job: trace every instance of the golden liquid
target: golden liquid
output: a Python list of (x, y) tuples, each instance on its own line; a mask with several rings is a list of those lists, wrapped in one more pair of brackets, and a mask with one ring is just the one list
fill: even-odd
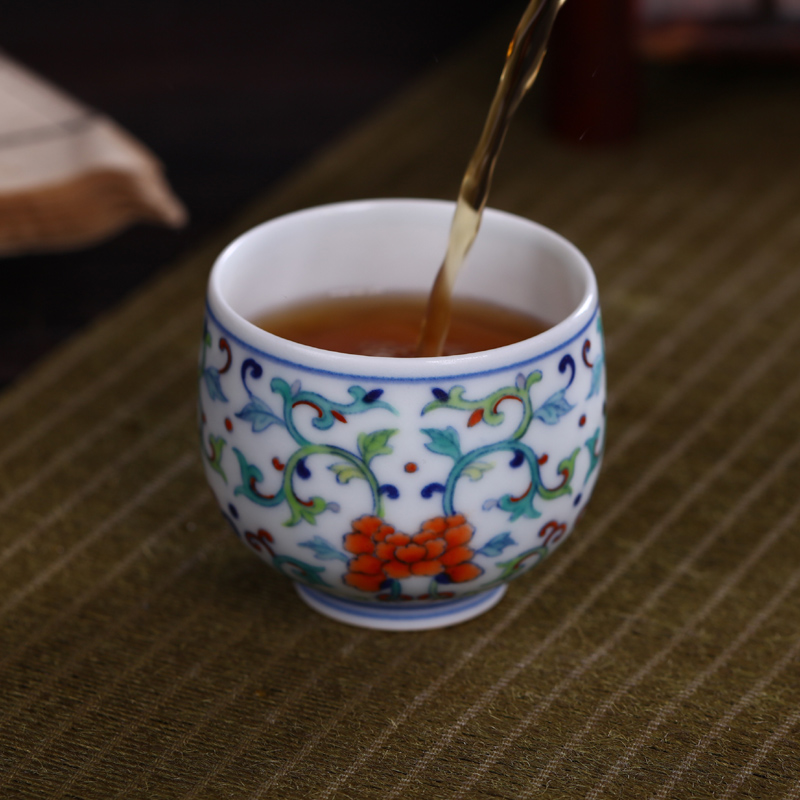
[(532, 0), (519, 23), (507, 53), (505, 65), (479, 141), (462, 179), (445, 259), (438, 273), (430, 295), (416, 354), (420, 356), (433, 356), (442, 354), (451, 317), (451, 299), (453, 287), (460, 268), (477, 234), (488, 197), (495, 165), (511, 119), (522, 97), (534, 82), (545, 54), (548, 40), (557, 12), (565, 0)]
[[(303, 344), (334, 351), (376, 356), (415, 357), (419, 330), (419, 321), (425, 310), (427, 299), (424, 294), (385, 294), (322, 298), (284, 307), (255, 321), (258, 326), (281, 337)], [(478, 300), (455, 298), (452, 303), (451, 325), (442, 352), (446, 355), (464, 354), (499, 347), (537, 335), (550, 326), (525, 313)]]

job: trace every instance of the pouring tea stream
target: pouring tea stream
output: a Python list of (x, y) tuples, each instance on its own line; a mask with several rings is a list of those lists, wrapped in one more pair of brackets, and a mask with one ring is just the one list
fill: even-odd
[(558, 11), (566, 0), (532, 0), (522, 16), (509, 46), (504, 67), (477, 146), (469, 162), (463, 177), (451, 226), (447, 251), (431, 291), (416, 356), (441, 356), (447, 335), (450, 317), (452, 291), (459, 271), (478, 232), (488, 197), (495, 165), (512, 117), (522, 98), (535, 81), (543, 60), (551, 30)]

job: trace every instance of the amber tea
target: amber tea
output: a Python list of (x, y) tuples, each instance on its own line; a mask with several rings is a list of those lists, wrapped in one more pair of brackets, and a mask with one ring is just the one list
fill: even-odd
[[(337, 352), (376, 356), (415, 357), (420, 330), (420, 322), (427, 303), (427, 295), (421, 294), (385, 293), (322, 298), (284, 307), (255, 321), (258, 326), (274, 334), (299, 343)], [(449, 330), (443, 351), (443, 355), (458, 355), (501, 347), (539, 334), (550, 326), (529, 314), (480, 300), (454, 297)]]

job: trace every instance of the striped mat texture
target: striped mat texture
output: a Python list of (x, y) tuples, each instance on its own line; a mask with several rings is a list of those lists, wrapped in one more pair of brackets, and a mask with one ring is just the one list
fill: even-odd
[(194, 416), (204, 283), (214, 256), (235, 233), (276, 214), (321, 202), (371, 196), (453, 197), (498, 76), (497, 42), (489, 40), (433, 73), (251, 208), (219, 236), (69, 344), (0, 398), (0, 793), (1, 798), (590, 798), (800, 798), (800, 149), (800, 82), (796, 71), (766, 73), (675, 67), (650, 76), (641, 132), (631, 145), (607, 150), (571, 148), (544, 135), (535, 101), (520, 108), (499, 166), (491, 204), (545, 223), (576, 242), (597, 268), (607, 334), (609, 430), (601, 480), (580, 527), (550, 560), (514, 583), (502, 603), (475, 621), (440, 631), (391, 635), (349, 628), (316, 615), (302, 604), (288, 583), (247, 552), (224, 525), (202, 478)]

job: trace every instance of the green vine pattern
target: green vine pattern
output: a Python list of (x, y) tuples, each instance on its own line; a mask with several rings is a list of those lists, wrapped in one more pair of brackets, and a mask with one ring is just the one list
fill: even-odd
[[(530, 482), (525, 492), (517, 496), (509, 494), (485, 502), (484, 509), (496, 507), (508, 513), (512, 521), (524, 517), (534, 519), (542, 515), (533, 504), (537, 496), (546, 501), (571, 493), (576, 460), (581, 448), (574, 450), (559, 462), (557, 469), (562, 481), (555, 487), (547, 487), (541, 477), (540, 464), (544, 462), (522, 439), (536, 418), (547, 424), (554, 424), (575, 407), (566, 398), (566, 387), (557, 391), (539, 409), (534, 408), (530, 389), (542, 379), (542, 373), (537, 369), (527, 375), (518, 374), (514, 385), (501, 388), (480, 399), (472, 400), (464, 398), (465, 388), (458, 384), (446, 392), (439, 388), (432, 389), (435, 399), (424, 407), (423, 416), (442, 407), (469, 412), (467, 428), (482, 424), (498, 426), (505, 420), (505, 414), (500, 408), (501, 404), (514, 400), (522, 405), (521, 422), (506, 439), (462, 453), (459, 432), (451, 426), (442, 429), (426, 428), (421, 430), (430, 439), (426, 446), (431, 452), (447, 456), (454, 462), (445, 484), (430, 484), (426, 489), (429, 495), (440, 490), (443, 495), (443, 509), (446, 516), (454, 513), (454, 496), (457, 482), (464, 476), (475, 482), (496, 465), (487, 458), (502, 451), (511, 455), (510, 466), (517, 468), (526, 465), (529, 473)], [(574, 374), (574, 363), (571, 358), (561, 362), (565, 369), (572, 367), (571, 383)]]
[(295, 409), (301, 406), (310, 407), (316, 414), (311, 425), (319, 430), (328, 430), (335, 424), (346, 424), (348, 416), (382, 408), (396, 414), (397, 410), (381, 399), (382, 389), (367, 391), (359, 386), (351, 386), (348, 391), (353, 400), (349, 403), (334, 402), (317, 393), (304, 390), (299, 380), (290, 386), (283, 378), (275, 377), (270, 381), (270, 389), (281, 400), (281, 414), (277, 413), (248, 387), (248, 379), (259, 379), (263, 373), (261, 366), (251, 358), (242, 364), (241, 377), (249, 397), (247, 404), (235, 416), (252, 426), (253, 433), (259, 433), (274, 425), (283, 426), (298, 446), (283, 466), (281, 486), (271, 495), (258, 489), (264, 478), (261, 469), (249, 461), (240, 449), (234, 448), (242, 481), (233, 492), (261, 506), (277, 506), (285, 502), (289, 508), (289, 516), (283, 525), (292, 527), (303, 521), (316, 525), (316, 518), (325, 511), (339, 511), (339, 504), (317, 496), (302, 498), (295, 490), (295, 479), (308, 477), (307, 459), (320, 455), (332, 456), (336, 461), (329, 467), (340, 484), (346, 484), (355, 479), (365, 480), (370, 489), (373, 502), (372, 512), (379, 516), (384, 514), (384, 493), (393, 494), (397, 489), (381, 487), (370, 465), (374, 458), (392, 453), (393, 449), (389, 442), (398, 429), (383, 429), (358, 435), (356, 453), (335, 445), (313, 443), (299, 431), (294, 419)]
[[(537, 544), (506, 560), (498, 560), (507, 548), (519, 546), (509, 530), (495, 535), (479, 549), (472, 548), (474, 528), (456, 507), (456, 488), (463, 479), (476, 483), (497, 466), (498, 457), (507, 457), (509, 467), (526, 472), (528, 487), (519, 494), (508, 493), (483, 501), (483, 511), (500, 510), (509, 522), (542, 518), (544, 503), (572, 494), (578, 456), (585, 447), (590, 462), (583, 481), (584, 487), (602, 459), (602, 427), (556, 463), (556, 486), (542, 477), (542, 467), (549, 462), (549, 455), (538, 453), (523, 439), (535, 423), (553, 427), (576, 408), (568, 395), (577, 371), (575, 358), (565, 354), (557, 366), (566, 383), (537, 406), (532, 391), (544, 380), (541, 369), (517, 374), (513, 384), (499, 388), (482, 397), (470, 398), (464, 385), (431, 388), (433, 398), (421, 409), (421, 416), (433, 420), (439, 410), (463, 412), (463, 427), (467, 430), (480, 426), (499, 428), (517, 403), (520, 421), (506, 437), (465, 450), (457, 427), (420, 427), (428, 451), (451, 460), (444, 483), (429, 483), (420, 491), (426, 500), (441, 493), (441, 515), (427, 519), (413, 535), (396, 530), (386, 520), (385, 499), (400, 496), (395, 484), (381, 484), (373, 468), (377, 458), (394, 453), (393, 439), (400, 430), (391, 426), (357, 434), (353, 449), (314, 441), (297, 426), (296, 409), (311, 410), (310, 429), (326, 432), (337, 425), (347, 425), (350, 418), (379, 408), (398, 416), (398, 411), (383, 399), (383, 388), (348, 387), (349, 402), (338, 402), (275, 375), (270, 381), (271, 403), (249, 386), (263, 376), (263, 367), (253, 358), (245, 358), (238, 372), (248, 398), (233, 416), (257, 435), (276, 425), (284, 430), (295, 446), (283, 464), (277, 457), (271, 462), (281, 477), (270, 489), (262, 469), (238, 446), (231, 447), (240, 474), (232, 494), (261, 507), (287, 507), (283, 526), (316, 525), (321, 514), (340, 511), (340, 504), (317, 495), (304, 496), (298, 482), (310, 477), (309, 461), (323, 456), (338, 485), (364, 480), (372, 502), (361, 517), (350, 521), (340, 549), (320, 535), (299, 543), (321, 562), (340, 562), (346, 568), (341, 580), (347, 585), (386, 600), (412, 600), (404, 589), (406, 577), (429, 577), (428, 593), (415, 599), (444, 599), (455, 596), (446, 590), (449, 583), (475, 582), (470, 591), (480, 591), (510, 579), (544, 559), (567, 530), (567, 523), (552, 519), (540, 527)], [(240, 531), (235, 507), (231, 503), (226, 517), (236, 532), (256, 552), (268, 553), (274, 566), (284, 574), (317, 586), (329, 586), (322, 576), (326, 569), (274, 551), (272, 534), (265, 531)], [(218, 349), (226, 357), (223, 364), (212, 364), (213, 338), (205, 327), (198, 376), (211, 403), (230, 403), (222, 382), (232, 365), (231, 349), (224, 336), (219, 338)], [(205, 463), (229, 485), (222, 463), (226, 437), (204, 432), (207, 418), (200, 403), (200, 427)], [(578, 363), (591, 370), (588, 399), (601, 393), (605, 353), (592, 356), (589, 338), (582, 343)], [(494, 568), (489, 583), (475, 580), (486, 571), (474, 560), (479, 556), (489, 560)], [(598, 314), (597, 329), (602, 343), (602, 324)], [(232, 430), (231, 418), (225, 417), (226, 428)]]

